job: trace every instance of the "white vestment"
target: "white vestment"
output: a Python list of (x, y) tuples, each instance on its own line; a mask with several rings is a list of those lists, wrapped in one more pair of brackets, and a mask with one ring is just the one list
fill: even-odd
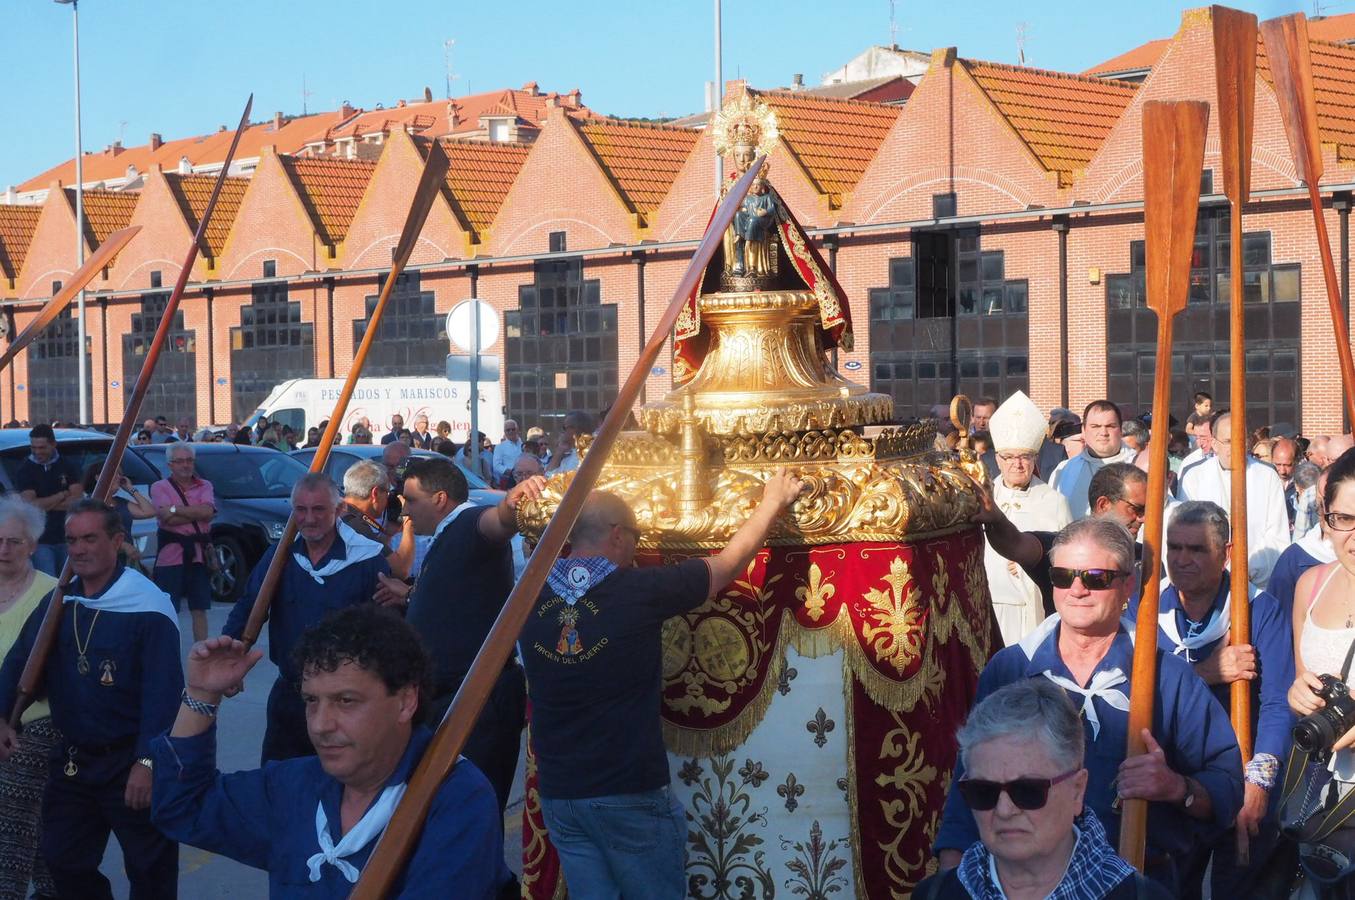
[(1093, 476), (1104, 466), (1113, 463), (1133, 463), (1137, 451), (1124, 444), (1117, 453), (1105, 458), (1093, 456), (1086, 447), (1083, 452), (1060, 463), (1050, 478), (1050, 485), (1066, 499), (1072, 519), (1079, 520), (1088, 517), (1091, 512), (1088, 493)]
[[(1289, 525), (1282, 481), (1273, 468), (1248, 455), (1246, 468), (1248, 576), (1251, 583), (1264, 587), (1277, 560), (1290, 543)], [(1216, 503), (1231, 517), (1231, 473), (1222, 468), (1217, 457), (1213, 456), (1197, 462), (1181, 471), (1179, 495), (1183, 501), (1210, 501)]]
[[(1005, 644), (1012, 647), (1046, 618), (1041, 591), (1019, 565), (1004, 558), (988, 544), (985, 549), (985, 564), (990, 592), (998, 624)], [(1064, 497), (1038, 478), (1034, 478), (1026, 490), (1010, 489), (1000, 477), (993, 484), (994, 502), (1020, 531), (1059, 531), (1072, 520)]]

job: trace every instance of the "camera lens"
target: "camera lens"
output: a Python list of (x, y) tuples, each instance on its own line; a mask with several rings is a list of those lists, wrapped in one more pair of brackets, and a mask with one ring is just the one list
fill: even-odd
[(1292, 737), (1294, 744), (1303, 751), (1311, 755), (1324, 752), (1334, 744), (1336, 736), (1324, 715), (1325, 709), (1300, 719), (1293, 728)]

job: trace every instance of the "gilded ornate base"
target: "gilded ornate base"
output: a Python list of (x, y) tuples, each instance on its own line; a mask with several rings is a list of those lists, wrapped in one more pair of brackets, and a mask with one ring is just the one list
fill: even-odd
[[(851, 431), (768, 435), (706, 443), (705, 491), (710, 500), (694, 508), (682, 503), (681, 454), (675, 445), (649, 434), (632, 432), (621, 436), (596, 487), (627, 498), (642, 532), (641, 546), (673, 549), (722, 548), (759, 502), (764, 483), (778, 465), (790, 467), (809, 484), (809, 490), (797, 501), (787, 518), (778, 524), (769, 539), (772, 545), (814, 545), (860, 541), (899, 540), (940, 533), (967, 526), (979, 503), (968, 478), (984, 478), (982, 463), (968, 450), (957, 455), (930, 451), (934, 430), (931, 423), (889, 430), (869, 440)], [(517, 513), (524, 533), (534, 539), (544, 528), (572, 479), (572, 473), (552, 478), (539, 502), (524, 502)]]
[(892, 399), (844, 379), (829, 367), (817, 330), (817, 300), (810, 290), (704, 294), (699, 301), (702, 318), (711, 329), (711, 347), (699, 371), (688, 383), (670, 393), (663, 401), (646, 405), (640, 412), (641, 425), (650, 432), (669, 435), (680, 432), (684, 397), (694, 397), (696, 420), (707, 434), (718, 436), (844, 428), (888, 422), (893, 416)]

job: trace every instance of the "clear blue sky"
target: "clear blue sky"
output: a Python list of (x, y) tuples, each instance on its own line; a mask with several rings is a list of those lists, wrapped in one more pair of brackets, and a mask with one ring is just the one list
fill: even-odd
[[(623, 116), (683, 115), (703, 108), (705, 82), (713, 78), (712, 0), (555, 0), (503, 0), (469, 3), (462, 0), (177, 0), (80, 0), (84, 147), (97, 151), (120, 137), (127, 146), (146, 142), (151, 132), (179, 138), (235, 122), (247, 93), (255, 92), (255, 119), (301, 111), (304, 76), (311, 110), (334, 109), (343, 99), (364, 107), (420, 96), (425, 85), (444, 95), (444, 40), (455, 38), (453, 95), (538, 82), (543, 90), (581, 89), (585, 104), (602, 113)], [(1027, 64), (1077, 72), (1150, 39), (1173, 34), (1183, 9), (1202, 4), (1147, 0), (1132, 2), (1029, 0), (895, 0), (899, 45), (924, 50), (956, 44), (963, 56), (1015, 63), (1017, 24), (1025, 23)], [(0, 190), (73, 156), (71, 10), (48, 0), (0, 0), (0, 29), (5, 35), (0, 83), (10, 108), (7, 133), (0, 143)], [(890, 42), (889, 0), (724, 0), (724, 76), (766, 87), (788, 85), (796, 72), (812, 84), (869, 45)], [(1237, 4), (1266, 17), (1299, 10), (1313, 15), (1313, 0), (1259, 0)], [(1355, 11), (1355, 1), (1323, 2), (1327, 15)]]

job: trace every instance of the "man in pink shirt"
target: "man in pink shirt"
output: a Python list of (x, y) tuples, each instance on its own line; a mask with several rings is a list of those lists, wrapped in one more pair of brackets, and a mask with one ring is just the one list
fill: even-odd
[(150, 497), (159, 521), (157, 536), (159, 550), (153, 573), (155, 583), (170, 596), (177, 612), (186, 598), (191, 615), (194, 641), (206, 640), (208, 633), (207, 613), (212, 597), (208, 565), (211, 551), (210, 523), (216, 511), (213, 484), (195, 475), (195, 452), (191, 443), (182, 442), (171, 444), (166, 453), (171, 477), (155, 482), (150, 489)]

